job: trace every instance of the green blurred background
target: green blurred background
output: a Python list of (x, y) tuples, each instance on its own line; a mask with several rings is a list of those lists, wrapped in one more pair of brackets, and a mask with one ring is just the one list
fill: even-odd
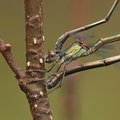
[[(54, 120), (116, 120), (120, 120), (120, 80), (119, 76), (120, 68), (120, 63), (116, 63), (118, 64), (102, 68), (81, 72), (68, 77), (67, 76), (62, 88), (53, 93), (49, 94), (50, 101), (50, 105), (54, 115)], [(115, 0), (56, 0), (44, 0), (44, 18), (45, 52), (46, 53), (48, 49), (53, 50), (58, 37), (67, 31), (96, 21), (101, 19), (105, 16)], [(7, 44), (9, 42), (12, 46), (12, 51), (16, 59), (21, 66), (25, 69), (25, 41), (24, 18), (24, 0), (0, 0), (0, 33)], [(17, 81), (14, 74), (10, 69), (1, 55), (0, 56), (0, 120), (32, 120), (31, 114), (29, 110), (29, 106), (25, 95), (20, 89)], [(119, 33), (120, 25), (119, 27), (120, 15), (120, 2), (113, 15), (108, 23), (88, 31), (84, 34), (93, 34), (96, 36), (93, 43), (101, 37), (105, 37)], [(102, 57), (93, 55), (83, 58), (70, 66), (71, 68), (76, 64), (102, 59)], [(114, 55), (119, 54), (119, 49), (115, 48), (111, 50)], [(113, 44), (118, 46), (119, 42)], [(105, 56), (108, 57), (108, 55)]]

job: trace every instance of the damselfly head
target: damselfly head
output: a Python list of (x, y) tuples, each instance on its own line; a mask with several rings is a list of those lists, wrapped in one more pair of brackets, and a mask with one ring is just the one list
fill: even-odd
[(45, 62), (50, 63), (51, 63), (56, 60), (56, 53), (53, 51), (48, 51), (48, 53), (45, 57)]

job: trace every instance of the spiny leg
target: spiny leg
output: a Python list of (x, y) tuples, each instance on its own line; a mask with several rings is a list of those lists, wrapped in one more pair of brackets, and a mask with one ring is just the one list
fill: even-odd
[(52, 73), (50, 76), (52, 76), (56, 74), (56, 72), (57, 74), (64, 62), (61, 62), (57, 67)]
[(48, 69), (40, 70), (27, 70), (27, 72), (50, 72), (53, 68), (59, 61), (59, 59), (57, 59)]
[(81, 27), (77, 29), (72, 30), (67, 32), (60, 37), (56, 43), (56, 53), (60, 53), (62, 47), (66, 40), (72, 35), (83, 31), (87, 30), (96, 26), (107, 22), (107, 20), (108, 22), (111, 16), (119, 1), (120, 0), (115, 0), (115, 1), (112, 7), (109, 11), (105, 18), (101, 20), (88, 25)]
[[(55, 76), (58, 72), (61, 66), (64, 62), (61, 62), (55, 71), (51, 74), (50, 74), (48, 78), (44, 78), (33, 80), (35, 79), (31, 79), (31, 81), (27, 82), (30, 84), (35, 82), (42, 81), (48, 79), (53, 76)], [(36, 72), (41, 72), (41, 70), (36, 70), (34, 71), (33, 69), (32, 73), (33, 71)], [(53, 62), (53, 64), (54, 64), (54, 63)], [(57, 63), (56, 62), (56, 64), (57, 64)], [(29, 73), (29, 70), (28, 71)], [(30, 72), (31, 72), (31, 71), (30, 70)]]
[(27, 82), (27, 84), (31, 84), (39, 81), (47, 80), (52, 77), (57, 76), (55, 75), (59, 73), (54, 73), (56, 74), (50, 75), (46, 78), (35, 79), (31, 79), (31, 80)]
[(63, 74), (61, 79), (60, 82), (59, 86), (47, 92), (46, 94), (48, 94), (55, 91), (56, 90), (62, 86), (63, 80), (65, 75), (66, 69), (66, 68), (69, 63), (66, 63), (63, 70)]
[(31, 84), (37, 82), (45, 80), (47, 80), (52, 77), (57, 76), (55, 75), (59, 73), (55, 73), (55, 74), (50, 75), (46, 78), (35, 79), (31, 79), (31, 80), (27, 82), (27, 84)]
[[(25, 72), (50, 72), (54, 66), (58, 63), (59, 59), (58, 59), (46, 70), (28, 70)], [(29, 82), (28, 80), (28, 84), (30, 84), (36, 82), (45, 80), (50, 78), (51, 76), (51, 74), (48, 78), (43, 78), (35, 80), (33, 79), (32, 78)]]
[(39, 79), (36, 80), (32, 79), (31, 80), (27, 82), (27, 84), (31, 84), (36, 82), (41, 81), (48, 79), (49, 78), (43, 78)]

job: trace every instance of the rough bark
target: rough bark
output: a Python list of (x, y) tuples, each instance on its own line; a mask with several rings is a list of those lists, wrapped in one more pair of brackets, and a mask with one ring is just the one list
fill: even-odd
[[(16, 77), (17, 78), (21, 89), (26, 95), (30, 105), (30, 109), (34, 120), (51, 120), (53, 119), (51, 111), (49, 107), (49, 103), (48, 98), (46, 92), (46, 87), (44, 81), (40, 81), (35, 83), (29, 84), (29, 81), (40, 78), (42, 78), (44, 77), (44, 73), (30, 72), (26, 72), (18, 65), (13, 56), (11, 50), (11, 45), (9, 44), (5, 44), (2, 38), (0, 36), (0, 51), (3, 56), (13, 72), (15, 73)], [(44, 40), (42, 26), (43, 22), (42, 19), (43, 15), (42, 6), (43, 8), (42, 0), (25, 0), (25, 12), (26, 30), (26, 60), (27, 70), (43, 69), (44, 67), (44, 50), (42, 46)]]
[[(41, 0), (25, 0), (25, 12), (26, 30), (26, 61), (27, 67), (26, 65), (27, 70), (43, 69), (44, 67), (44, 53), (43, 44), (44, 40), (43, 31), (43, 1)], [(52, 119), (52, 115), (51, 111), (49, 107), (48, 97), (47, 97), (45, 85), (44, 81), (42, 81), (32, 84), (29, 85), (29, 88), (31, 92), (32, 93), (28, 92), (27, 96), (30, 106), (32, 115), (34, 120), (50, 120)], [(31, 80), (31, 78), (35, 79), (44, 77), (44, 73), (39, 73), (41, 72), (35, 73), (37, 72), (27, 72), (27, 79)]]

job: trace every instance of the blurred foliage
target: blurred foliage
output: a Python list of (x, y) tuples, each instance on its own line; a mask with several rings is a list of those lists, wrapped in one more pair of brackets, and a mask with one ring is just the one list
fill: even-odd
[[(120, 97), (119, 93), (120, 89), (119, 71), (120, 73), (119, 67), (115, 67), (115, 65), (109, 67), (96, 69), (88, 71), (83, 72), (76, 74), (77, 78), (75, 81), (77, 82), (76, 91), (75, 96), (76, 94), (76, 99), (75, 106), (77, 106), (75, 110), (75, 116), (76, 116), (75, 120), (109, 120), (120, 119), (119, 113), (120, 109)], [(21, 66), (25, 69), (25, 45), (24, 12), (24, 0), (11, 0), (13, 1), (5, 0), (0, 0), (0, 33), (7, 44), (9, 42), (12, 46), (12, 51), (16, 59)], [(15, 76), (6, 63), (1, 54), (0, 56), (0, 82), (1, 80), (0, 89), (0, 119), (9, 120), (32, 120), (31, 114), (29, 110), (29, 106), (26, 99), (25, 94), (21, 92), (17, 82), (14, 76)], [(44, 0), (44, 20), (45, 50), (45, 54), (48, 49), (54, 50), (56, 39), (65, 32), (69, 30), (69, 28), (73, 29), (74, 23), (71, 24), (71, 20), (73, 16), (72, 9), (72, 3), (78, 0), (64, 0), (56, 1), (54, 0), (50, 1)], [(82, 21), (82, 26), (93, 22), (103, 18), (107, 13), (113, 3), (114, 0), (99, 0), (101, 1), (91, 0), (85, 0), (86, 4), (83, 5), (89, 6), (88, 11), (87, 18), (83, 23)], [(113, 35), (119, 33), (120, 9), (120, 2), (113, 15), (108, 23), (88, 31), (88, 33), (96, 34), (96, 40), (102, 37)], [(65, 111), (63, 107), (64, 95), (66, 85), (70, 80), (65, 80), (62, 88), (53, 93), (49, 94), (51, 108), (53, 111), (55, 120), (67, 120), (67, 115), (66, 117)], [(88, 56), (90, 57), (81, 58), (81, 62), (86, 62), (101, 59), (101, 57), (94, 55)], [(83, 6), (82, 8), (83, 15), (86, 9)], [(114, 48), (115, 54), (119, 54), (119, 51), (117, 51)], [(78, 16), (80, 16), (79, 11), (81, 11), (81, 6), (78, 11)], [(77, 20), (77, 15), (74, 21)], [(115, 43), (119, 45), (119, 42)], [(116, 64), (119, 66), (119, 63)]]

